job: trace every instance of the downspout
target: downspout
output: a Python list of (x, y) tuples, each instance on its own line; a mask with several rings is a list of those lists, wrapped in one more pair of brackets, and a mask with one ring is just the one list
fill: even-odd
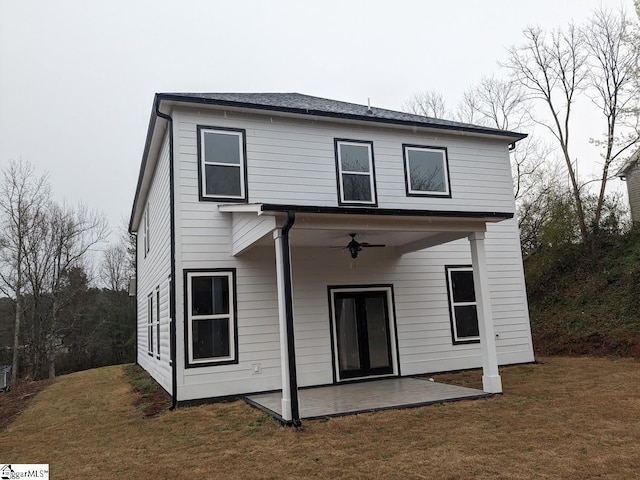
[(169, 184), (170, 194), (169, 198), (170, 212), (170, 279), (169, 306), (169, 314), (171, 319), (170, 338), (171, 362), (172, 386), (171, 396), (172, 400), (170, 410), (176, 409), (177, 404), (177, 373), (176, 350), (176, 318), (175, 314), (176, 310), (175, 300), (176, 292), (176, 271), (175, 260), (176, 256), (175, 237), (175, 220), (174, 165), (174, 151), (173, 120), (171, 116), (163, 113), (159, 111), (160, 100), (156, 100), (155, 112), (158, 117), (162, 118), (168, 122), (169, 140)]
[(299, 412), (295, 350), (294, 331), (293, 302), (290, 251), (289, 233), (295, 222), (295, 212), (287, 211), (287, 220), (282, 229), (282, 234), (284, 281), (285, 311), (287, 332), (287, 346), (289, 369), (289, 380), (291, 395), (291, 404), (292, 424), (298, 429), (302, 425)]

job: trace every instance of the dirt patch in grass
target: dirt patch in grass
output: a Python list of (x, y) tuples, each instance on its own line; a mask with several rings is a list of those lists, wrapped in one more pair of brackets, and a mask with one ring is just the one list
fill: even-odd
[(7, 392), (0, 393), (0, 432), (4, 430), (34, 399), (37, 394), (51, 384), (55, 380), (45, 380), (17, 384), (18, 385)]
[(158, 415), (169, 408), (171, 404), (171, 398), (163, 388), (143, 369), (139, 365), (133, 364), (128, 364), (122, 368), (135, 394), (132, 405), (143, 412), (145, 417), (153, 417)]
[[(189, 476), (211, 479), (325, 479), (517, 479), (636, 479), (640, 470), (640, 362), (630, 359), (552, 357), (540, 359), (541, 363), (501, 368), (504, 394), (481, 400), (454, 402), (413, 409), (387, 411), (305, 422), (302, 430), (286, 428), (262, 412), (239, 401), (165, 411), (152, 418), (144, 418), (132, 404), (134, 394), (121, 365), (65, 375), (39, 394), (29, 408), (0, 434), (0, 450), (3, 460), (18, 463), (49, 463), (57, 479), (92, 478), (175, 478)], [(481, 379), (478, 370), (434, 378), (472, 386)]]

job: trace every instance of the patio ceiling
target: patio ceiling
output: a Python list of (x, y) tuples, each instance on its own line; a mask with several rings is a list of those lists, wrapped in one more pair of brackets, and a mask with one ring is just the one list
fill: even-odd
[[(355, 232), (357, 241), (385, 245), (400, 255), (467, 237), (472, 232), (485, 231), (487, 222), (503, 220), (501, 217), (468, 216), (440, 214), (435, 216), (421, 215), (390, 215), (387, 210), (384, 214), (360, 213), (356, 210), (350, 214), (315, 212), (297, 212), (294, 226), (290, 233), (291, 248), (308, 247), (329, 248), (346, 246), (351, 239), (349, 235)], [(221, 205), (219, 209), (232, 215), (232, 234), (233, 254), (238, 256), (254, 246), (273, 246), (273, 238), (271, 232), (285, 223), (286, 213), (279, 211), (264, 211), (261, 205)]]

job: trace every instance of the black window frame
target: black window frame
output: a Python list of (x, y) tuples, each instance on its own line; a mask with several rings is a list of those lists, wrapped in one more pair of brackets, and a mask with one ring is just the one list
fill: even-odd
[[(374, 147), (373, 141), (348, 139), (344, 138), (334, 138), (334, 150), (338, 199), (338, 205), (343, 206), (359, 206), (378, 207), (377, 196)], [(341, 144), (350, 144), (367, 145), (369, 149), (370, 172), (369, 172), (371, 191), (371, 201), (369, 202), (344, 200), (343, 175), (341, 160), (340, 147)], [(351, 172), (347, 171), (347, 175)], [(351, 174), (356, 173), (352, 171)]]
[[(197, 150), (198, 172), (198, 192), (200, 201), (217, 201), (244, 203), (248, 203), (248, 185), (247, 162), (246, 135), (246, 130), (244, 129), (204, 125), (197, 125)], [(238, 135), (241, 139), (241, 147), (239, 153), (241, 155), (239, 166), (241, 170), (240, 178), (241, 196), (229, 196), (206, 194), (206, 176), (204, 171), (205, 161), (203, 136), (205, 132), (209, 132)]]
[(147, 295), (147, 339), (148, 347), (147, 352), (149, 356), (153, 357), (154, 353), (154, 345), (155, 347), (154, 338), (154, 293), (152, 292)]
[(161, 352), (161, 327), (160, 320), (161, 316), (160, 293), (160, 286), (157, 286), (155, 292), (155, 301), (156, 299), (155, 312), (156, 316), (155, 320), (156, 336), (156, 346), (157, 348), (156, 357), (159, 361), (161, 356), (160, 350)]
[(457, 333), (455, 309), (456, 306), (464, 306), (459, 303), (464, 303), (465, 306), (473, 304), (476, 308), (476, 321), (478, 329), (478, 333), (480, 333), (477, 312), (477, 298), (475, 294), (475, 281), (474, 284), (474, 302), (468, 302), (454, 302), (454, 295), (450, 273), (453, 271), (465, 271), (470, 272), (473, 276), (473, 269), (471, 265), (445, 265), (445, 273), (447, 293), (447, 301), (449, 310), (451, 333), (453, 345), (475, 344), (480, 343), (480, 336), (474, 337), (459, 337)]
[[(403, 162), (405, 178), (405, 185), (406, 195), (409, 197), (427, 197), (448, 198), (452, 198), (449, 166), (448, 149), (444, 147), (423, 145), (409, 144), (402, 144), (403, 156)], [(412, 190), (411, 183), (408, 150), (417, 150), (438, 151), (442, 152), (443, 156), (444, 167), (443, 171), (446, 177), (444, 182), (447, 189), (447, 192), (427, 191), (420, 191)]]
[[(238, 342), (237, 288), (236, 273), (236, 268), (226, 268), (212, 269), (207, 268), (203, 269), (184, 269), (184, 322), (185, 368), (195, 368), (235, 364), (239, 364)], [(191, 317), (191, 301), (189, 283), (192, 276), (226, 276), (230, 278), (229, 285), (230, 292), (229, 305), (230, 309), (229, 316), (230, 326), (229, 324), (230, 341), (229, 346), (230, 356), (219, 360), (213, 360), (214, 356), (204, 360), (197, 360), (193, 359), (192, 345), (192, 331), (190, 327)]]

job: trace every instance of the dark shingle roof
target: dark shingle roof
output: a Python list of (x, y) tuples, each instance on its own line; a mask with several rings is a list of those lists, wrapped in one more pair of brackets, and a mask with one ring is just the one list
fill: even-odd
[(171, 100), (181, 102), (211, 104), (217, 105), (241, 107), (309, 115), (332, 117), (374, 122), (427, 127), (489, 135), (493, 135), (512, 138), (515, 142), (527, 136), (523, 134), (448, 120), (434, 118), (402, 112), (367, 106), (295, 93), (158, 93), (159, 100)]

